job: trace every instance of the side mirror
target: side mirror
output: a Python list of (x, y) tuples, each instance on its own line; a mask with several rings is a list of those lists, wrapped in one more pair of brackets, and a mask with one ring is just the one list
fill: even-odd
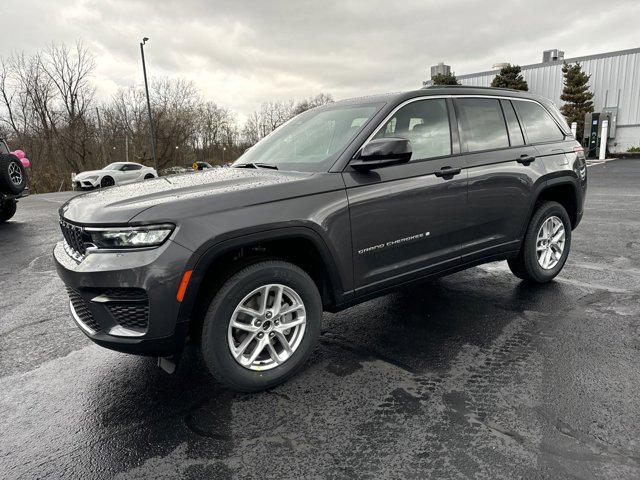
[(368, 170), (386, 166), (408, 162), (412, 154), (411, 142), (407, 139), (392, 137), (387, 138), (383, 138), (370, 141), (362, 150), (358, 158), (349, 164), (357, 170)]

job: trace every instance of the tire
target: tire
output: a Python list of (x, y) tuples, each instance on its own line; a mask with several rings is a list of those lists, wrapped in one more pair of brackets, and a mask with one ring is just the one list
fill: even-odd
[(109, 176), (104, 176), (106, 177), (103, 177), (100, 183), (100, 187), (103, 188), (113, 186), (115, 185), (115, 182), (113, 178)]
[(152, 174), (147, 174), (144, 176), (144, 180), (147, 180), (155, 178), (156, 177)]
[(17, 207), (17, 202), (13, 200), (9, 200), (1, 201), (0, 199), (0, 223), (3, 223), (10, 219), (15, 215)]
[[(311, 354), (319, 336), (322, 316), (322, 302), (316, 285), (307, 273), (295, 265), (282, 261), (270, 260), (252, 264), (233, 275), (224, 283), (212, 299), (204, 318), (201, 339), (201, 351), (204, 362), (213, 376), (228, 387), (243, 392), (255, 392), (273, 387), (284, 382), (299, 370)], [(270, 289), (267, 299), (271, 300), (278, 290), (277, 284), (283, 287), (282, 297), (285, 303), (290, 301), (291, 292), (295, 293), (303, 305), (307, 323), (285, 330), (286, 322), (301, 321), (297, 314), (288, 314), (280, 320), (277, 315), (269, 317), (269, 310), (265, 310), (260, 318), (238, 313), (237, 322), (261, 320), (256, 332), (251, 333), (229, 327), (237, 306), (255, 301), (258, 306), (264, 297), (260, 291), (254, 298), (251, 293), (270, 284)], [(280, 363), (274, 361), (270, 347), (265, 346), (255, 362), (271, 362), (271, 364), (253, 365), (243, 365), (232, 355), (230, 342), (238, 342), (238, 347), (251, 335), (255, 335), (245, 348), (245, 356), (239, 355), (246, 363), (258, 344), (258, 337), (261, 333), (264, 341), (275, 335), (270, 341), (276, 350), (280, 349), (280, 355), (289, 356)], [(291, 337), (291, 354), (285, 353), (284, 346), (279, 340), (280, 335)]]
[(27, 176), (25, 168), (16, 156), (9, 154), (0, 154), (0, 190), (6, 193), (15, 195), (21, 193), (26, 188), (27, 182)]
[[(517, 256), (508, 260), (509, 268), (515, 276), (524, 280), (539, 283), (545, 283), (550, 281), (560, 273), (569, 255), (571, 243), (571, 224), (569, 216), (564, 207), (557, 202), (547, 201), (538, 205), (530, 221), (520, 250)], [(542, 240), (539, 247), (539, 234), (546, 221), (548, 227), (554, 223), (560, 228), (559, 221), (564, 229), (564, 240), (560, 257), (556, 259), (556, 253), (560, 252), (557, 244), (549, 245), (548, 240)], [(546, 249), (551, 252), (547, 258), (551, 263), (544, 267), (540, 262), (545, 263), (545, 257), (539, 259), (538, 247), (544, 248), (546, 244), (550, 246)]]

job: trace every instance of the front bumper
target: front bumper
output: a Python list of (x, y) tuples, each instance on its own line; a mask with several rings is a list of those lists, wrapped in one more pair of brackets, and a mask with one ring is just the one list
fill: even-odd
[(176, 293), (186, 265), (192, 252), (170, 240), (158, 248), (136, 251), (90, 253), (80, 262), (73, 259), (65, 249), (64, 242), (59, 242), (54, 249), (54, 257), (57, 271), (66, 286), (70, 301), (71, 315), (82, 331), (97, 344), (114, 350), (130, 353), (161, 356), (176, 353), (185, 345), (188, 329), (188, 321), (178, 322), (180, 305), (176, 298)]
[(79, 179), (75, 178), (73, 181), (73, 186), (75, 190), (87, 190), (91, 189), (96, 188), (101, 184), (97, 179)]

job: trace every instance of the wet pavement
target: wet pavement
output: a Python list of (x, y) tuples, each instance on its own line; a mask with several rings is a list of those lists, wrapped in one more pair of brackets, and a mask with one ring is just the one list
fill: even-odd
[(69, 193), (34, 196), (21, 200), (15, 220), (0, 227), (0, 478), (345, 478), (636, 479), (640, 472), (640, 161), (624, 160), (589, 167), (590, 185), (584, 220), (574, 234), (570, 259), (558, 280), (545, 286), (526, 285), (511, 275), (504, 262), (490, 264), (379, 298), (337, 314), (325, 314), (320, 345), (302, 372), (286, 384), (262, 394), (244, 395), (226, 390), (209, 377), (190, 351), (174, 375), (167, 375), (150, 359), (115, 353), (93, 345), (70, 320), (63, 286), (55, 273), (50, 252), (59, 235), (56, 210)]

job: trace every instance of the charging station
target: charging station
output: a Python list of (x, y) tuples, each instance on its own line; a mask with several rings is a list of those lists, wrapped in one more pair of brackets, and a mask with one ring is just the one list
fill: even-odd
[(598, 158), (600, 147), (602, 141), (602, 126), (605, 119), (608, 123), (605, 142), (616, 137), (616, 126), (618, 114), (618, 107), (606, 107), (600, 112), (587, 113), (585, 116), (584, 129), (582, 141), (582, 145), (585, 151), (586, 157), (592, 159)]

